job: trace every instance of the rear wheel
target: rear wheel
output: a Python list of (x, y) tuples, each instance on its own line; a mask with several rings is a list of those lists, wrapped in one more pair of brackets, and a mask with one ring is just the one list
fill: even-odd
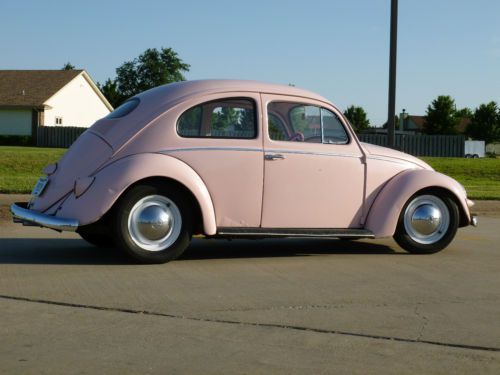
[(432, 193), (416, 194), (410, 198), (401, 211), (394, 239), (402, 248), (411, 253), (435, 253), (445, 248), (453, 239), (456, 233), (459, 223), (459, 213), (457, 205), (449, 196)]
[(183, 194), (173, 187), (167, 184), (159, 186), (139, 185), (129, 190), (121, 199), (117, 207), (115, 226), (115, 236), (117, 245), (136, 260), (142, 263), (164, 263), (177, 258), (189, 246), (191, 235), (191, 220), (187, 202)]

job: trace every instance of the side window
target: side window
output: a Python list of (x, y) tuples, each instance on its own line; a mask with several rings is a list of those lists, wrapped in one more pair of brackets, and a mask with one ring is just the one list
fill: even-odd
[(289, 136), (287, 132), (286, 127), (283, 122), (277, 115), (270, 113), (268, 113), (268, 120), (269, 124), (268, 125), (270, 138), (274, 140), (288, 140)]
[[(284, 141), (293, 141), (315, 143), (343, 144), (348, 143), (349, 139), (342, 123), (334, 113), (324, 108), (316, 106), (287, 102), (273, 102), (268, 105), (268, 131), (270, 139)], [(284, 118), (284, 121), (279, 120)]]
[(181, 136), (190, 137), (196, 137), (200, 135), (202, 115), (202, 109), (201, 105), (196, 107), (192, 108), (184, 113), (180, 118), (178, 122), (178, 132)]
[(291, 125), (294, 130), (294, 134), (298, 141), (301, 141), (317, 143), (321, 143), (321, 126), (320, 107), (299, 105), (292, 108), (289, 113), (289, 118)]
[(344, 144), (348, 143), (349, 139), (344, 127), (337, 116), (332, 112), (326, 109), (322, 108), (321, 110), (323, 129), (323, 143), (338, 144)]
[(257, 133), (255, 114), (256, 110), (254, 100), (242, 98), (236, 98), (234, 99), (227, 99), (208, 102), (192, 108), (182, 114), (177, 123), (177, 131), (180, 136), (185, 137), (240, 138), (255, 138)]

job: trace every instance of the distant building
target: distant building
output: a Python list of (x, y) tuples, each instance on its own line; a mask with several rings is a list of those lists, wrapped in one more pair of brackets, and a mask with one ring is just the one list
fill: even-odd
[[(404, 134), (422, 134), (425, 130), (425, 126), (426, 116), (410, 115), (406, 112), (402, 112), (399, 116), (399, 121), (396, 122), (395, 126), (395, 130)], [(462, 118), (456, 128), (457, 132), (460, 134), (464, 134), (470, 121), (470, 118)], [(384, 131), (376, 131), (382, 133), (386, 133), (387, 123), (384, 123), (383, 127)]]
[(97, 120), (105, 116), (113, 110), (113, 108), (89, 76), (84, 70), (0, 70), (0, 135), (34, 135), (38, 126), (68, 126), (89, 127)]

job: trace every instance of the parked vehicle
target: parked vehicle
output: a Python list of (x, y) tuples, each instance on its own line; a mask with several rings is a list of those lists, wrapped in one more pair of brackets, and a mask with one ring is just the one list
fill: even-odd
[(478, 141), (466, 140), (464, 146), (464, 152), (465, 158), (474, 158), (485, 157), (485, 141)]
[(443, 249), (452, 241), (458, 228), (476, 223), (476, 217), (469, 212), (473, 202), (467, 199), (465, 190), (457, 181), (435, 171), (422, 160), (394, 150), (359, 142), (348, 121), (336, 107), (323, 97), (294, 87), (247, 81), (223, 80), (208, 80), (175, 83), (149, 90), (130, 99), (106, 117), (98, 121), (78, 139), (59, 161), (46, 167), (33, 192), (31, 202), (11, 205), (14, 221), (59, 230), (77, 231), (88, 242), (101, 246), (113, 244), (143, 263), (159, 263), (175, 259), (186, 249), (193, 234), (201, 234), (209, 238), (255, 238), (278, 237), (336, 238), (375, 238), (392, 236), (402, 248), (414, 253), (431, 253)]

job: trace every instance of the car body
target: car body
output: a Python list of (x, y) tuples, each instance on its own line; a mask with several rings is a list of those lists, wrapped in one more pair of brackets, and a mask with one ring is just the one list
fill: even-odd
[(453, 179), (437, 172), (420, 159), (388, 148), (360, 143), (348, 121), (334, 105), (320, 95), (294, 87), (250, 81), (226, 80), (203, 80), (174, 83), (154, 88), (135, 96), (83, 133), (57, 163), (44, 168), (45, 177), (35, 189), (33, 199), (27, 204), (15, 204), (11, 208), (15, 221), (60, 230), (75, 230), (90, 242), (99, 245), (113, 244), (124, 249), (141, 262), (164, 262), (178, 257), (188, 245), (192, 234), (201, 234), (207, 237), (242, 238), (284, 237), (373, 238), (393, 236), (402, 247), (413, 252), (435, 252), (447, 246), (453, 238), (458, 227), (475, 224), (476, 218), (469, 212), (473, 203), (467, 199), (465, 189)]

